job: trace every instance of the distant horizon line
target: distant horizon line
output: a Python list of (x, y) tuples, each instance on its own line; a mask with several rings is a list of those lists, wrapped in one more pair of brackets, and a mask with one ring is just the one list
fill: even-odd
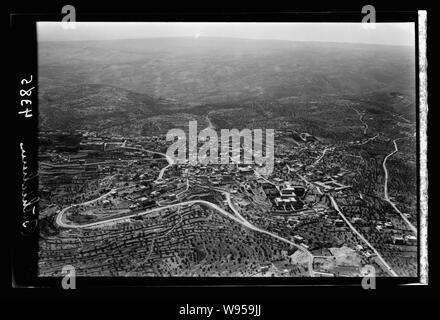
[(85, 39), (63, 40), (38, 40), (38, 34), (37, 37), (37, 43), (53, 43), (64, 42), (62, 43), (71, 42), (99, 42), (122, 41), (127, 40), (132, 41), (136, 40), (167, 39), (186, 39), (197, 40), (202, 38), (207, 39), (230, 39), (239, 40), (262, 41), (289, 42), (290, 43), (318, 43), (341, 44), (361, 45), (374, 46), (383, 46), (404, 47), (408, 47), (410, 48), (415, 47), (415, 43), (407, 44), (387, 44), (381, 43), (359, 42), (328, 41), (312, 40), (291, 40), (287, 39), (253, 38), (234, 37), (214, 36), (205, 36), (201, 35), (197, 37), (191, 36), (158, 36), (129, 38), (107, 39)]

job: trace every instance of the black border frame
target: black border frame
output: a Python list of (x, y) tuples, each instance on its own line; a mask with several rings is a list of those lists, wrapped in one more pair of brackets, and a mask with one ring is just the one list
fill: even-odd
[[(226, 278), (114, 278), (102, 277), (98, 278), (80, 277), (76, 279), (78, 288), (93, 288), (97, 289), (108, 288), (192, 288), (196, 287), (237, 288), (247, 287), (256, 288), (267, 288), (318, 287), (322, 289), (334, 286), (360, 288), (359, 278)], [(118, 14), (99, 14), (95, 13), (83, 14), (77, 10), (77, 21), (236, 21), (249, 22), (253, 21), (268, 22), (360, 22), (363, 14), (359, 11), (307, 12), (243, 12), (234, 13), (190, 12), (166, 13), (162, 12), (143, 14), (136, 13)], [(38, 79), (37, 46), (35, 21), (60, 21), (63, 15), (59, 13), (49, 14), (18, 14), (11, 16), (11, 41), (13, 48), (14, 71), (16, 75), (11, 77), (14, 86), (19, 86), (21, 79), (33, 73), (34, 79)], [(40, 278), (36, 276), (36, 269), (38, 245), (38, 234), (34, 232), (24, 237), (20, 237), (21, 214), (13, 215), (13, 231), (12, 244), (13, 258), (12, 262), (13, 282), (14, 287), (49, 287), (60, 288), (60, 278)], [(33, 161), (31, 168), (36, 168), (36, 161), (38, 154), (38, 140), (35, 134), (39, 128), (36, 115), (38, 111), (38, 86), (33, 94), (34, 108), (34, 115), (32, 119), (24, 119), (16, 114), (14, 119), (16, 122), (14, 138), (14, 158), (18, 175), (16, 181), (21, 181), (21, 160), (19, 142), (23, 141), (31, 147), (26, 150)], [(415, 47), (416, 65), (416, 92), (417, 128), (419, 124), (418, 33), (418, 21), (417, 10), (409, 11), (377, 11), (377, 22), (414, 22), (416, 30), (416, 43)], [(395, 288), (405, 284), (417, 282), (418, 278), (400, 278), (377, 278), (377, 286), (385, 288)], [(21, 203), (21, 191), (18, 186), (14, 203)], [(19, 97), (15, 88), (12, 100), (17, 105)], [(419, 140), (417, 140), (417, 151), (419, 155)], [(420, 182), (420, 172), (418, 172), (418, 182)], [(421, 206), (418, 192), (418, 205)], [(417, 165), (419, 168), (419, 157), (417, 157)]]

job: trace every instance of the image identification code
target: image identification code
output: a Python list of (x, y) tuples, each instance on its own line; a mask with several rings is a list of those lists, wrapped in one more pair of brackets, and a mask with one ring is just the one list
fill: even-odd
[(191, 306), (187, 303), (185, 306), (181, 306), (178, 311), (179, 315), (197, 315), (204, 316), (208, 318), (217, 313), (225, 315), (245, 315), (257, 317), (261, 316), (261, 305), (255, 304), (256, 305), (238, 304), (225, 304), (220, 307), (208, 306)]

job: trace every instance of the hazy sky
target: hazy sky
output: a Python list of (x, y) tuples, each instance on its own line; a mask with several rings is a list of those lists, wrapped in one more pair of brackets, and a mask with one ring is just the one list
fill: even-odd
[(411, 46), (415, 44), (414, 23), (375, 23), (376, 29), (364, 29), (361, 23), (224, 23), (191, 23), (187, 22), (175, 23), (156, 22), (152, 23), (146, 22), (76, 22), (76, 29), (63, 29), (59, 22), (37, 22), (38, 41), (104, 40), (161, 37), (228, 37), (254, 39), (268, 39), (302, 41), (317, 41), (398, 45), (406, 45)]

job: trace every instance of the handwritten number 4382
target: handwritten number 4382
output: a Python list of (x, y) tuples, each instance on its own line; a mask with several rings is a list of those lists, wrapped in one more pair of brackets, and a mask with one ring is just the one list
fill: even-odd
[[(32, 87), (28, 89), (27, 90), (23, 89), (20, 90), (20, 96), (23, 97), (30, 97), (32, 94), (32, 90), (36, 87)], [(18, 112), (20, 114), (24, 114), (25, 118), (32, 117), (32, 109), (26, 107), (26, 109)], [(28, 105), (28, 106), (32, 105), (32, 101), (28, 99), (21, 99), (20, 103), (21, 107)], [(30, 79), (31, 80), (23, 79), (21, 81), (21, 85), (26, 85), (31, 83), (33, 79), (32, 75), (31, 74)]]

